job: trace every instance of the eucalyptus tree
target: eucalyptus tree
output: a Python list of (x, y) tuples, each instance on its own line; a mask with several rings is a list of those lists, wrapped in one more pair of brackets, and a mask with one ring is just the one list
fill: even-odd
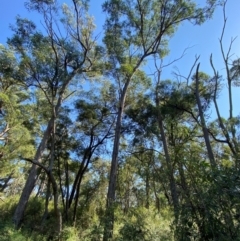
[(105, 27), (105, 36), (104, 41), (107, 47), (109, 57), (110, 67), (109, 73), (118, 85), (118, 114), (115, 132), (114, 147), (113, 145), (112, 160), (107, 200), (108, 221), (105, 228), (104, 241), (112, 237), (112, 233), (114, 220), (113, 206), (115, 195), (117, 172), (119, 145), (121, 130), (121, 124), (124, 111), (126, 98), (128, 89), (133, 79), (137, 76), (139, 69), (147, 58), (152, 55), (157, 55), (164, 56), (167, 52), (167, 44), (168, 40), (176, 30), (179, 24), (186, 20), (192, 21), (197, 24), (202, 23), (212, 14), (213, 8), (215, 1), (209, 1), (206, 7), (199, 9), (194, 1), (176, 1), (172, 0), (156, 1), (144, 1), (138, 0), (134, 1), (122, 0), (108, 0), (103, 5), (103, 10), (107, 13), (107, 17)]
[[(14, 35), (8, 40), (8, 44), (14, 49), (18, 57), (20, 68), (18, 74), (19, 81), (27, 86), (32, 87), (34, 91), (37, 87), (44, 93), (45, 97), (49, 104), (49, 109), (48, 120), (46, 124), (46, 128), (40, 141), (35, 155), (32, 161), (32, 166), (13, 218), (16, 227), (20, 226), (27, 203), (36, 181), (37, 172), (48, 140), (52, 136), (54, 141), (55, 123), (62, 103), (67, 96), (66, 91), (71, 83), (90, 71), (97, 54), (95, 50), (95, 43), (92, 37), (94, 26), (92, 19), (87, 13), (87, 6), (86, 2), (72, 0), (73, 9), (72, 13), (67, 5), (63, 5), (61, 15), (57, 2), (49, 1), (30, 1), (28, 4), (29, 9), (38, 11), (42, 16), (44, 24), (44, 33), (39, 31), (34, 23), (26, 19), (22, 19), (18, 18), (16, 27), (13, 27)], [(54, 164), (54, 156), (52, 153), (52, 158), (49, 164), (49, 175)]]

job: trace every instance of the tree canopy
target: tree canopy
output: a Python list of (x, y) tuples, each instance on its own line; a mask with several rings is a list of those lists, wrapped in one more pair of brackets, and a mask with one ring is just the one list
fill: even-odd
[[(25, 3), (27, 9), (41, 16), (41, 24), (30, 19), (17, 16), (15, 25), (11, 26), (12, 34), (4, 44), (0, 44), (0, 209), (1, 215), (0, 240), (103, 240), (188, 241), (239, 240), (240, 234), (239, 210), (240, 200), (239, 186), (240, 158), (240, 116), (235, 114), (234, 91), (238, 89), (240, 77), (240, 60), (232, 52), (234, 37), (226, 48), (223, 42), (227, 30), (226, 1), (209, 0), (200, 6), (195, 0), (106, 0), (102, 5), (105, 21), (101, 38), (95, 34), (94, 18), (89, 14), (89, 1), (73, 0), (64, 3), (48, 0), (30, 0)], [(179, 70), (165, 78), (165, 72), (182, 57), (166, 64), (166, 57), (171, 51), (169, 42), (184, 22), (189, 21), (194, 29), (199, 24), (208, 24), (216, 8), (223, 9), (223, 25), (219, 40), (219, 53), (225, 70), (219, 69), (214, 56), (209, 48), (209, 73), (202, 71), (200, 55), (193, 60), (187, 59), (192, 64), (187, 74)], [(227, 92), (228, 115), (223, 115), (223, 109), (219, 104), (223, 91)], [(183, 52), (188, 51), (179, 45)]]

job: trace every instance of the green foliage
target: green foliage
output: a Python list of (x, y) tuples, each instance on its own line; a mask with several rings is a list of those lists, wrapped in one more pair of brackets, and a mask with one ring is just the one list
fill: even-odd
[(144, 54), (159, 53), (162, 58), (166, 51), (168, 38), (176, 31), (177, 27), (182, 21), (187, 20), (193, 21), (199, 24), (203, 23), (206, 19), (210, 17), (213, 11), (214, 0), (204, 8), (198, 8), (194, 1), (177, 1), (177, 0), (161, 2), (157, 1), (130, 1), (126, 0), (120, 1), (110, 0), (103, 3), (103, 10), (109, 14), (105, 25), (106, 33), (104, 40), (108, 48), (109, 54), (114, 54), (120, 64), (124, 64), (124, 66), (131, 64), (131, 57), (129, 62), (126, 62), (125, 57), (129, 55), (129, 50), (134, 47), (138, 49), (137, 56), (141, 58)]
[(212, 174), (208, 173), (201, 178), (198, 174), (199, 179), (197, 183), (201, 183), (201, 189), (199, 186), (197, 193), (192, 194), (192, 205), (188, 205), (189, 203), (183, 204), (177, 226), (176, 227), (176, 236), (177, 240), (235, 240), (239, 240), (239, 231), (238, 210), (239, 203), (237, 201), (239, 194), (236, 190), (239, 184), (238, 177), (238, 174), (231, 168), (226, 167), (224, 170), (218, 171)]
[(62, 240), (71, 241), (75, 241), (79, 240), (78, 234), (79, 230), (77, 228), (71, 227), (65, 227), (62, 232), (61, 234), (61, 238)]
[(35, 240), (38, 241), (43, 240), (43, 241), (47, 240), (47, 237), (45, 232), (39, 233), (39, 231), (35, 229), (35, 228), (39, 222), (41, 206), (41, 202), (40, 200), (32, 199), (31, 198), (29, 208), (27, 211), (25, 218), (25, 219), (29, 221), (19, 230), (15, 229), (12, 222), (10, 221), (15, 208), (19, 198), (19, 196), (11, 196), (6, 198), (0, 199), (0, 213), (1, 211), (0, 221), (1, 225), (0, 226), (0, 239), (3, 240), (8, 241), (12, 241), (17, 240), (22, 241), (26, 240), (27, 241)]
[[(150, 56), (164, 58), (168, 53), (168, 43), (170, 38), (176, 31), (180, 23), (186, 20), (199, 24), (211, 16), (216, 1), (210, 0), (205, 8), (199, 8), (195, 1), (187, 0), (150, 1), (144, 0), (106, 0), (102, 8), (107, 14), (105, 25), (104, 46), (98, 46), (92, 36), (95, 26), (92, 17), (88, 15), (88, 1), (73, 1), (73, 8), (64, 4), (60, 13), (55, 1), (45, 0), (40, 1), (32, 0), (27, 3), (28, 10), (37, 10), (43, 17), (47, 31), (40, 32), (32, 21), (18, 17), (7, 47), (0, 44), (0, 240), (57, 240), (56, 229), (56, 215), (54, 211), (53, 188), (46, 173), (51, 173), (57, 185), (59, 211), (62, 215), (63, 229), (59, 235), (62, 240), (71, 241), (79, 240), (94, 241), (103, 240), (104, 224), (114, 222), (113, 239), (117, 241), (160, 241), (211, 241), (240, 240), (240, 193), (240, 171), (239, 156), (240, 119), (238, 115), (227, 119), (223, 117), (206, 123), (211, 144), (217, 164), (215, 169), (211, 167), (205, 145), (196, 100), (196, 75), (193, 75), (191, 83), (180, 83), (170, 80), (160, 81), (156, 87), (143, 66), (147, 64)], [(38, 162), (50, 169), (39, 168), (35, 177), (36, 182), (24, 216), (21, 230), (16, 230), (10, 221), (29, 173), (29, 168), (47, 125), (58, 102), (63, 104), (55, 117), (56, 128), (49, 128), (46, 148), (40, 151), (42, 155)], [(115, 125), (120, 107), (125, 109), (120, 130), (121, 135), (119, 149), (115, 204), (109, 210), (114, 213), (114, 221), (106, 214), (106, 200)], [(199, 72), (199, 93), (205, 117), (209, 115), (208, 111), (221, 89), (220, 85), (216, 87), (216, 79), (203, 72)], [(239, 59), (233, 61), (230, 69), (228, 81), (230, 85), (239, 86)], [(171, 161), (167, 163), (159, 124), (161, 120), (169, 154)], [(170, 186), (175, 181), (178, 206), (173, 210), (173, 197)], [(84, 83), (78, 79), (91, 79), (91, 83)], [(127, 95), (123, 96), (125, 87)], [(119, 102), (125, 98), (125, 102)]]
[[(124, 240), (135, 241), (139, 240), (152, 241), (163, 240), (170, 241), (174, 239), (171, 233), (170, 227), (171, 219), (171, 215), (169, 215), (169, 211), (165, 210), (165, 217), (164, 212), (158, 213), (152, 208), (148, 209), (144, 208), (132, 208), (126, 216), (121, 218), (121, 227), (119, 231), (119, 237), (115, 240)], [(161, 229), (158, 228), (161, 227)]]
[(42, 241), (46, 241), (49, 239), (43, 235), (37, 233), (33, 233), (30, 231), (16, 230), (13, 226), (11, 222), (3, 222), (1, 225), (1, 227), (5, 227), (0, 229), (1, 230), (0, 239), (4, 241)]

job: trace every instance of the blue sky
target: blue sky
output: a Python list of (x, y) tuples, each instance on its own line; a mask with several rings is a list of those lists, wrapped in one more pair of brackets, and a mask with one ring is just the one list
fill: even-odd
[[(200, 69), (205, 72), (211, 75), (212, 73), (209, 62), (209, 57), (212, 52), (214, 62), (218, 70), (224, 74), (224, 65), (221, 56), (219, 44), (219, 37), (220, 37), (223, 24), (223, 18), (222, 9), (218, 8), (215, 12), (213, 18), (201, 26), (194, 26), (187, 22), (180, 26), (177, 32), (170, 41), (170, 48), (171, 52), (166, 60), (166, 63), (180, 56), (185, 48), (190, 47), (187, 51), (186, 56), (164, 71), (164, 78), (171, 78), (171, 72), (177, 67), (182, 75), (186, 75), (188, 72), (193, 62), (196, 55), (201, 55), (200, 59), (201, 65)], [(19, 15), (36, 21), (36, 25), (41, 22), (35, 13), (31, 13), (26, 10), (24, 6), (25, 1), (17, 0), (1, 0), (0, 9), (0, 43), (4, 44), (9, 36), (11, 36), (11, 31), (8, 26), (15, 23), (15, 16)], [(240, 0), (229, 0), (226, 7), (227, 23), (226, 30), (224, 39), (225, 49), (227, 49), (232, 38), (238, 36), (233, 45), (232, 51), (233, 55), (233, 59), (240, 57)], [(102, 33), (102, 26), (104, 22), (104, 14), (101, 9), (101, 4), (104, 0), (91, 0), (90, 12), (95, 18), (95, 22), (97, 26), (97, 33)], [(227, 116), (228, 110), (228, 102), (226, 94), (227, 89), (226, 86), (219, 101), (223, 114)], [(240, 108), (238, 96), (240, 89), (234, 89), (234, 112), (236, 115), (240, 113)], [(203, 4), (204, 0), (199, 0), (199, 3)], [(103, 32), (102, 34), (99, 36), (103, 36)]]

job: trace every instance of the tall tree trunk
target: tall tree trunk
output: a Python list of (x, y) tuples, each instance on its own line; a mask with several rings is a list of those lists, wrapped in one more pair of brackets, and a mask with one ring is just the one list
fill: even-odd
[(71, 193), (68, 202), (68, 208), (70, 208), (74, 198), (76, 198), (78, 187), (79, 186), (84, 174), (87, 167), (89, 163), (91, 157), (93, 153), (92, 152), (93, 137), (91, 137), (91, 140), (89, 145), (86, 149), (84, 153), (84, 156), (79, 168), (78, 172), (75, 178), (74, 183), (73, 182)]
[[(37, 178), (37, 173), (39, 168), (36, 164), (32, 164), (27, 180), (24, 187), (20, 198), (14, 214), (13, 219), (14, 224), (16, 229), (20, 228), (21, 223), (23, 219), (24, 213), (29, 199), (36, 182)], [(54, 126), (55, 116), (53, 115), (49, 121), (43, 137), (40, 144), (39, 145), (33, 161), (35, 163), (41, 163), (42, 156), (44, 151), (46, 147), (47, 142), (50, 136)], [(58, 97), (58, 101), (55, 108), (55, 114), (57, 117), (62, 102), (64, 89), (66, 88), (68, 82), (66, 82), (62, 89), (60, 96)]]
[[(32, 191), (35, 185), (37, 178), (37, 173), (39, 168), (36, 164), (32, 164), (27, 180), (24, 187), (19, 201), (14, 214), (13, 219), (14, 224), (17, 229), (20, 228), (20, 225), (23, 219), (24, 212), (26, 208), (29, 199)], [(51, 118), (46, 129), (42, 140), (37, 150), (34, 160), (34, 162), (41, 162), (41, 159), (51, 132), (52, 131), (53, 123), (54, 118)]]
[[(60, 236), (62, 229), (62, 217), (58, 204), (58, 200), (59, 194), (58, 189), (58, 185), (52, 172), (55, 160), (55, 142), (56, 124), (56, 114), (55, 107), (52, 108), (53, 120), (53, 125), (51, 135), (51, 156), (48, 171), (49, 169), (49, 180), (51, 181), (53, 190), (54, 202), (54, 209), (56, 217), (56, 224), (55, 229), (56, 227), (56, 232), (58, 239), (59, 240), (60, 240)], [(54, 99), (52, 99), (52, 103), (54, 103)]]
[(177, 190), (174, 175), (174, 170), (171, 158), (169, 152), (169, 150), (167, 140), (165, 133), (163, 121), (163, 118), (160, 107), (160, 102), (158, 90), (158, 85), (160, 84), (161, 78), (161, 69), (157, 67), (156, 62), (155, 65), (157, 69), (157, 83), (155, 93), (155, 100), (156, 104), (157, 112), (158, 125), (160, 130), (161, 139), (163, 146), (165, 157), (168, 175), (169, 176), (169, 180), (171, 196), (173, 204), (174, 210), (174, 214), (176, 219), (178, 218), (178, 214), (179, 204)]
[[(81, 168), (81, 172), (79, 177), (77, 186), (76, 191), (74, 207), (73, 216), (73, 225), (76, 226), (77, 214), (77, 209), (78, 203), (80, 192), (80, 188), (82, 181), (83, 178), (89, 164), (93, 153), (95, 151), (89, 146), (86, 151), (86, 164)], [(90, 146), (92, 144), (91, 142)], [(85, 164), (85, 161), (84, 162)]]
[[(53, 123), (51, 135), (51, 149), (49, 163), (49, 171), (51, 174), (52, 170), (54, 161), (55, 157), (54, 158), (55, 152), (55, 138), (56, 124), (55, 122), (56, 118), (55, 109), (53, 106), (52, 111), (53, 119)], [(45, 201), (45, 211), (42, 220), (42, 222), (43, 224), (48, 216), (48, 210), (49, 200), (51, 193), (51, 183), (48, 177), (47, 190)], [(52, 104), (53, 102), (55, 100), (52, 100)]]
[(118, 162), (119, 145), (120, 141), (121, 127), (122, 118), (124, 105), (124, 101), (121, 101), (120, 107), (119, 107), (117, 120), (116, 125), (114, 143), (112, 155), (111, 168), (110, 173), (108, 190), (107, 199), (106, 215), (105, 216), (106, 222), (105, 220), (104, 234), (103, 241), (107, 241), (111, 239), (113, 235), (114, 221), (114, 206), (115, 194), (117, 178)]
[(149, 193), (150, 187), (149, 178), (149, 174), (147, 170), (146, 178), (145, 183), (146, 181), (145, 185), (146, 195), (146, 199), (145, 208), (149, 209), (149, 204), (150, 206), (149, 202), (150, 204), (149, 199)]
[(129, 78), (124, 86), (123, 91), (122, 89), (120, 100), (117, 117), (115, 132), (114, 142), (112, 155), (111, 168), (110, 173), (108, 190), (107, 199), (107, 203), (105, 219), (105, 223), (103, 241), (107, 241), (113, 237), (114, 219), (114, 207), (115, 195), (117, 179), (118, 161), (119, 146), (121, 133), (122, 117), (123, 117), (125, 102), (127, 91), (131, 79)]
[(44, 213), (42, 217), (42, 225), (43, 225), (49, 214), (48, 209), (49, 204), (49, 200), (51, 193), (51, 184), (49, 178), (47, 177), (48, 178), (47, 183), (47, 188), (45, 200), (45, 208)]
[(178, 210), (179, 204), (177, 190), (174, 175), (174, 170), (173, 166), (169, 152), (167, 141), (164, 128), (162, 116), (159, 102), (158, 98), (157, 96), (156, 106), (157, 104), (158, 112), (158, 124), (160, 131), (161, 136), (161, 140), (163, 145), (164, 152), (166, 161), (168, 174), (170, 183), (170, 190), (173, 204), (175, 217), (177, 218), (178, 216)]
[(200, 62), (197, 66), (196, 73), (196, 85), (195, 94), (200, 117), (202, 130), (203, 132), (205, 142), (207, 149), (208, 155), (212, 168), (215, 168), (216, 166), (216, 164), (214, 156), (211, 145), (209, 137), (208, 128), (207, 130), (205, 118), (203, 113), (202, 106), (199, 93), (199, 70)]
[(59, 240), (61, 239), (59, 238), (62, 230), (62, 217), (58, 204), (58, 195), (59, 197), (58, 189), (58, 185), (53, 175), (52, 171), (49, 171), (48, 175), (52, 185), (53, 190), (54, 202), (54, 210), (56, 218), (56, 224), (55, 229), (56, 227), (56, 233), (58, 237), (58, 241)]
[[(183, 164), (178, 162), (178, 166), (180, 178), (180, 180), (182, 188), (183, 196), (182, 198), (185, 199), (186, 203), (188, 203), (191, 208), (192, 213), (191, 214), (195, 219), (199, 230), (201, 230), (201, 222), (199, 218), (199, 216), (197, 212), (196, 204), (192, 202), (191, 191), (190, 193), (189, 187), (187, 183), (187, 182), (184, 171)], [(176, 155), (175, 158), (181, 158), (181, 159), (183, 158)]]
[[(61, 174), (62, 169), (61, 171), (60, 158), (58, 153), (56, 156), (57, 160), (58, 170), (57, 170), (59, 182), (59, 187), (61, 192), (62, 206), (64, 211), (65, 221), (69, 222), (68, 221), (68, 205), (67, 207), (68, 201), (69, 185), (67, 184), (68, 182), (68, 172), (66, 164), (67, 162), (65, 157), (64, 159), (64, 163), (65, 181), (65, 190), (64, 190), (63, 186), (63, 182)], [(64, 192), (66, 190), (67, 190), (66, 196)]]

